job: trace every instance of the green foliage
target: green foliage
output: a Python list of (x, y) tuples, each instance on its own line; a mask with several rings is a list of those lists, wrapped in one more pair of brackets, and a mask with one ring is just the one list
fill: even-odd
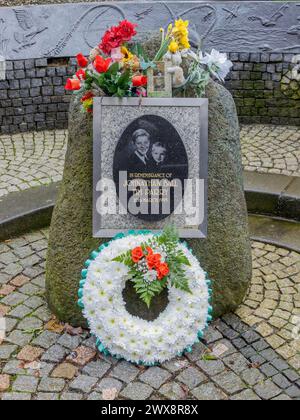
[(138, 270), (138, 266), (132, 261), (131, 250), (130, 250), (114, 259), (114, 261), (122, 263), (130, 268), (129, 276), (130, 280), (134, 283), (134, 287), (137, 293), (140, 297), (147, 305), (149, 307), (154, 296), (160, 294), (165, 287), (169, 284), (179, 289), (188, 293), (192, 293), (189, 287), (189, 280), (185, 274), (184, 266), (190, 266), (189, 261), (181, 249), (180, 251), (177, 246), (179, 241), (179, 237), (178, 232), (175, 226), (171, 225), (166, 227), (161, 234), (157, 236), (152, 240), (141, 245), (145, 255), (147, 247), (154, 248), (163, 248), (167, 255), (166, 262), (169, 267), (169, 274), (161, 280), (157, 279), (151, 282), (146, 281), (142, 272)]
[(119, 63), (113, 63), (106, 73), (97, 74), (89, 72), (87, 72), (85, 83), (85, 88), (87, 91), (93, 89), (93, 87), (98, 87), (108, 96), (114, 96), (121, 97), (128, 96), (131, 86), (131, 72), (129, 69), (123, 72), (119, 72)]

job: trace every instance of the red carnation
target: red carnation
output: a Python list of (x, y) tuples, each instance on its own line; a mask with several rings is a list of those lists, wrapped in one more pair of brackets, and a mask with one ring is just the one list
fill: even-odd
[(78, 65), (82, 68), (83, 68), (87, 67), (88, 63), (88, 59), (84, 57), (85, 56), (81, 53), (77, 55), (77, 59)]
[(148, 268), (151, 270), (160, 266), (161, 262), (161, 255), (159, 254), (149, 254), (146, 258), (147, 260)]
[(110, 30), (106, 32), (102, 39), (102, 41), (99, 47), (106, 55), (110, 55), (112, 50), (112, 49), (120, 47), (122, 43), (122, 40), (117, 32), (117, 28), (111, 28)]
[(157, 269), (158, 279), (161, 280), (168, 275), (170, 271), (167, 263), (163, 263), (159, 265)]
[(81, 84), (80, 80), (76, 79), (68, 79), (66, 84), (65, 87), (66, 90), (74, 91), (82, 89), (81, 88)]
[(116, 29), (117, 33), (122, 40), (124, 42), (128, 42), (137, 34), (136, 30), (135, 30), (138, 25), (132, 23), (127, 20), (123, 20), (125, 21), (120, 22), (119, 26)]
[(136, 248), (132, 250), (131, 254), (133, 262), (138, 263), (144, 256), (143, 249), (140, 247), (136, 247)]

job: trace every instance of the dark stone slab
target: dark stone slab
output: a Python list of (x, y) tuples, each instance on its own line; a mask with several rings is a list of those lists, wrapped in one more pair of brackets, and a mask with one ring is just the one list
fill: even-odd
[(157, 1), (149, 2), (103, 3), (88, 3), (36, 6), (18, 6), (11, 8), (1, 7), (1, 17), (4, 22), (3, 42), (0, 53), (8, 59), (18, 60), (29, 58), (37, 58), (36, 65), (41, 66), (47, 65), (43, 57), (63, 57), (74, 56), (80, 51), (87, 54), (89, 50), (99, 43), (101, 34), (111, 25), (117, 23), (125, 18), (140, 24), (140, 32), (145, 38), (150, 30), (166, 26), (178, 16), (191, 21), (191, 37), (194, 44), (198, 43), (201, 38), (206, 49), (217, 48), (223, 51), (234, 52), (252, 52), (251, 57), (252, 62), (259, 62), (260, 52), (272, 51), (272, 59), (276, 62), (282, 60), (282, 52), (297, 53), (300, 49), (298, 39), (300, 31), (298, 22), (299, 10), (295, 2), (286, 3), (270, 2), (213, 2), (209, 3), (201, 2), (175, 1), (167, 3)]

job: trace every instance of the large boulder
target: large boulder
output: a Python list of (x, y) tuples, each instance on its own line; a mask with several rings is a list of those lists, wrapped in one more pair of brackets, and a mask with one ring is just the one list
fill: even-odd
[[(214, 316), (216, 317), (233, 310), (242, 302), (251, 279), (252, 269), (251, 247), (249, 237), (247, 211), (243, 187), (243, 174), (238, 120), (235, 105), (231, 95), (225, 88), (211, 81), (206, 90), (206, 95), (209, 100), (209, 148), (208, 239), (190, 240), (190, 244), (212, 281)], [(63, 321), (76, 325), (84, 325), (85, 323), (77, 303), (77, 293), (81, 269), (90, 252), (98, 247), (101, 240), (92, 238), (92, 144), (93, 140), (92, 129), (92, 118), (88, 115), (80, 112), (78, 100), (74, 99), (71, 104), (69, 120), (69, 140), (63, 179), (51, 225), (48, 252), (46, 276), (47, 299), (51, 310)], [(157, 316), (157, 308), (164, 308), (167, 303), (167, 296), (160, 296), (149, 311), (137, 299), (135, 294), (128, 288), (124, 295), (128, 301), (128, 310), (147, 319), (152, 319)], [(192, 97), (194, 92), (188, 92)]]

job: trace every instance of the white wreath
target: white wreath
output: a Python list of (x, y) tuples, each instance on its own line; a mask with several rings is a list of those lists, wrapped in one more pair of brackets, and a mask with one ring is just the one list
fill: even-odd
[(191, 265), (185, 268), (186, 274), (192, 294), (168, 285), (169, 295), (169, 303), (165, 310), (154, 321), (150, 322), (130, 314), (126, 309), (122, 293), (126, 285), (129, 268), (125, 264), (111, 261), (121, 254), (140, 245), (153, 238), (154, 234), (139, 234), (116, 239), (101, 247), (99, 252), (93, 252), (91, 258), (87, 263), (88, 269), (83, 271), (83, 278), (79, 292), (79, 304), (83, 309), (83, 313), (87, 320), (91, 331), (97, 338), (97, 346), (100, 351), (139, 364), (151, 365), (169, 360), (185, 351), (191, 351), (191, 346), (201, 338), (204, 330), (211, 318), (210, 314), (212, 309), (209, 302), (211, 292), (209, 288), (210, 282), (206, 280), (206, 274), (202, 269), (197, 259), (183, 243), (178, 243)]

